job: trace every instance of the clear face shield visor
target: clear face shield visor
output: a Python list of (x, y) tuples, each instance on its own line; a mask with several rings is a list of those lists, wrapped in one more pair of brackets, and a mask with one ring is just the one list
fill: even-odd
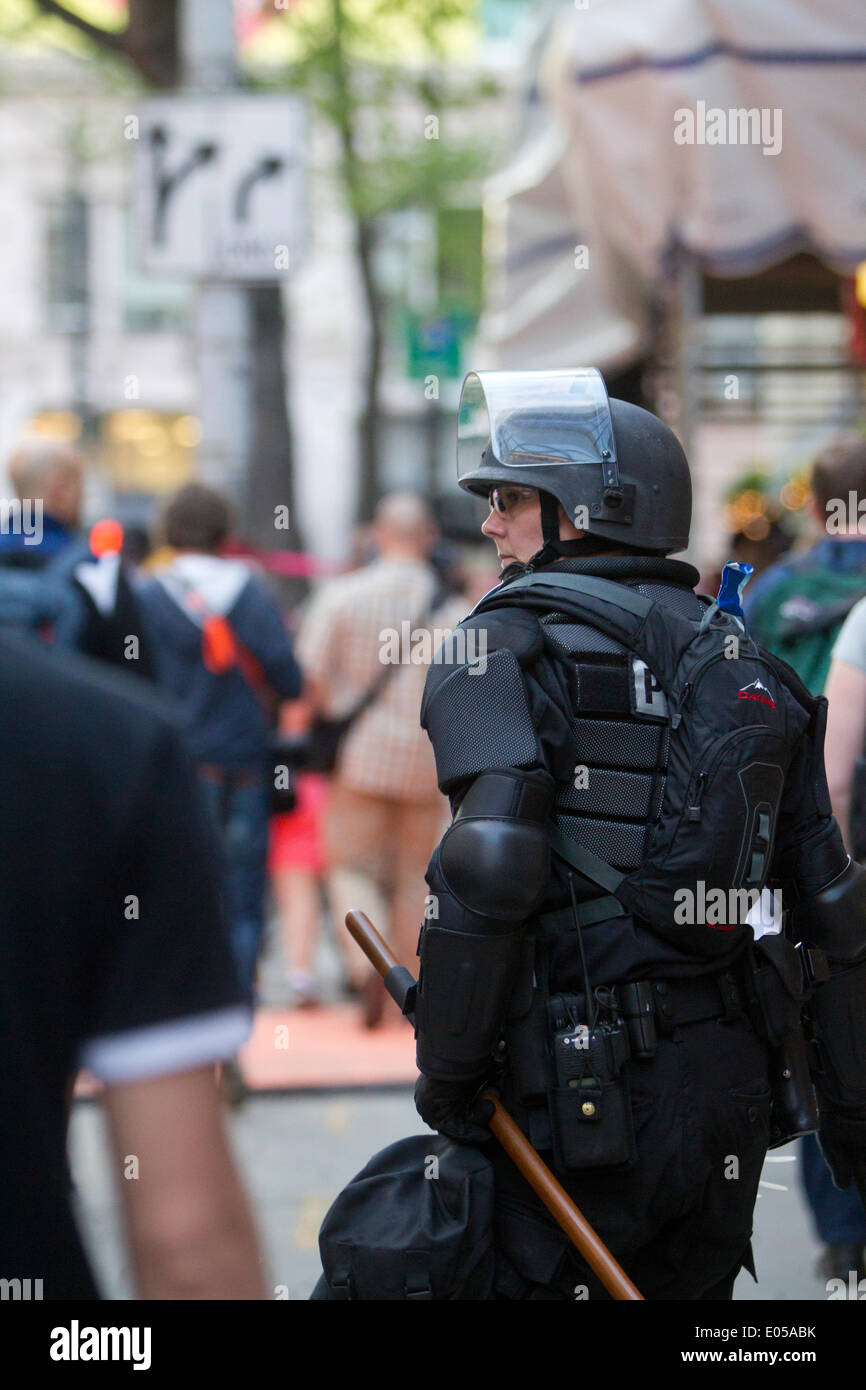
[(463, 384), (458, 413), (458, 481), (499, 464), (498, 477), (505, 481), (509, 470), (522, 473), (529, 469), (615, 461), (615, 446), (607, 391), (601, 374), (595, 367), (554, 371), (493, 371), (468, 374)]

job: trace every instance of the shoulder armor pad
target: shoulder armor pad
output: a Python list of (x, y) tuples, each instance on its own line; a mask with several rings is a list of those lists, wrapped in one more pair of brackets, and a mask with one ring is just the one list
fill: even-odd
[(544, 649), (544, 641), (541, 625), (533, 613), (514, 607), (470, 616), (457, 625), (436, 651), (428, 671), (421, 709), (421, 724), (426, 728), (425, 716), (427, 707), (446, 680), (460, 667), (471, 668), (474, 679), (482, 674), (489, 656), (508, 649), (521, 667), (532, 664)]
[[(470, 615), (457, 626), (443, 644), (443, 648), (455, 640), (461, 631), (467, 634), (463, 641), (469, 644), (474, 641), (474, 647), (470, 647), (470, 660), (474, 659), (471, 652), (484, 648), (488, 653), (506, 648), (512, 651), (521, 665), (529, 664), (537, 658), (544, 645), (541, 627), (537, 616), (527, 609), (515, 606)], [(473, 638), (469, 637), (470, 632), (478, 635)]]
[(537, 761), (538, 746), (520, 666), (530, 664), (544, 647), (540, 624), (532, 614), (512, 609), (477, 615), (461, 623), (438, 649), (429, 668), (421, 708), (421, 723), (433, 743), (440, 789), (447, 793), (466, 778), (497, 766), (529, 767)]

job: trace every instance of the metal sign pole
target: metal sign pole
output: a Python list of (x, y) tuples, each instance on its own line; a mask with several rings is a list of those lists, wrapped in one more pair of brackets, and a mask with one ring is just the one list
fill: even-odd
[[(242, 284), (202, 279), (197, 280), (194, 337), (199, 383), (199, 414), (202, 434), (199, 449), (199, 475), (202, 481), (221, 488), (236, 502), (241, 498), (248, 473), (251, 430), (252, 348), (248, 297)], [(192, 94), (220, 95), (237, 89), (233, 0), (182, 0), (181, 39), (185, 91)]]

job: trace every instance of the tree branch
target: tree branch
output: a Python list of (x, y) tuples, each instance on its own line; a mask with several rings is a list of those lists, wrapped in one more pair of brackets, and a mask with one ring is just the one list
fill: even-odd
[(45, 16), (56, 17), (83, 33), (105, 50), (117, 53), (125, 52), (124, 34), (103, 29), (70, 10), (56, 0), (35, 0), (38, 10)]

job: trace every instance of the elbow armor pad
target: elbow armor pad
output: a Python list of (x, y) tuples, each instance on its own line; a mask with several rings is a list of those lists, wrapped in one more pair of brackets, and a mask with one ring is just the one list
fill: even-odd
[(519, 772), (511, 769), (484, 773), (469, 787), (454, 821), (433, 856), (427, 876), (438, 915), (424, 924), (419, 947), (421, 966), (416, 1006), (418, 1068), (433, 1077), (461, 1079), (480, 1075), (488, 1068), (524, 950), (523, 923), (542, 901), (549, 875), (548, 825), (555, 791), (554, 779), (544, 771)]
[(500, 932), (500, 923), (521, 923), (538, 903), (547, 882), (550, 864), (547, 825), (553, 805), (553, 779), (546, 773), (489, 772), (478, 778), (465, 796), (453, 824), (446, 833), (440, 845), (440, 869), (446, 884), (457, 900), (481, 918), (487, 919), (493, 932)]
[(814, 895), (798, 903), (790, 917), (794, 936), (824, 951), (831, 960), (848, 964), (866, 956), (866, 869), (849, 857), (845, 868)]

